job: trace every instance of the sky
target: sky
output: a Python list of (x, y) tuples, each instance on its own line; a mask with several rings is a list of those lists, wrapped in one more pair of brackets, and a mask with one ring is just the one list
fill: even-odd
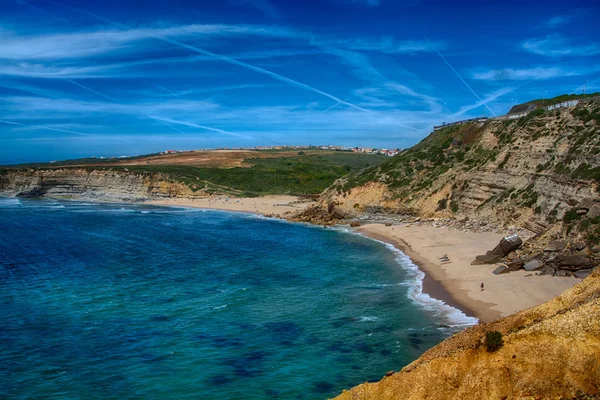
[(58, 160), (95, 156), (128, 156), (175, 149), (323, 144), (385, 148), (407, 148), (428, 135), (434, 125), (474, 117), (504, 115), (513, 104), (568, 93), (596, 92), (600, 87), (600, 4), (595, 1), (526, 1), (330, 0), (101, 0), (0, 0), (0, 164)]

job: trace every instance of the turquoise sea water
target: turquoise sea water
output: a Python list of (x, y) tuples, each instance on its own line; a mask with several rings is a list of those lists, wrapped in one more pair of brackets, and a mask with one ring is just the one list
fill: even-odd
[(474, 321), (420, 293), (420, 273), (405, 257), (381, 243), (346, 232), (272, 220), (250, 215), (201, 210), (125, 205), (108, 205), (48, 200), (0, 199), (0, 398), (18, 399), (35, 398), (78, 399), (114, 398), (125, 399), (321, 399), (368, 380), (380, 379), (388, 370), (397, 370), (461, 327)]

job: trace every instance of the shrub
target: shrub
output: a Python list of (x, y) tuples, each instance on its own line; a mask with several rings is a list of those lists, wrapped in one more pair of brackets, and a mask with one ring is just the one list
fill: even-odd
[(485, 342), (486, 348), (488, 352), (494, 352), (500, 349), (503, 345), (503, 339), (502, 334), (498, 331), (488, 331), (487, 333), (486, 331)]
[(459, 208), (458, 202), (457, 202), (453, 200), (453, 201), (450, 202), (450, 207), (453, 213), (454, 211), (454, 213), (458, 212)]
[(448, 199), (446, 198), (444, 198), (438, 201), (437, 211), (439, 211), (443, 210), (447, 208), (447, 203)]
[(568, 223), (581, 219), (581, 215), (579, 214), (577, 214), (577, 209), (575, 208), (570, 210), (565, 213), (563, 218), (563, 222)]

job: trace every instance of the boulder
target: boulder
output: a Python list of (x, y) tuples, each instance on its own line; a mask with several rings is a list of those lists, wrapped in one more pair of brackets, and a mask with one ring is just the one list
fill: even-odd
[(476, 259), (470, 264), (473, 265), (489, 264), (497, 262), (504, 257), (517, 249), (522, 245), (522, 241), (518, 235), (510, 235), (512, 236), (507, 236), (501, 239), (500, 243), (492, 250), (483, 255), (476, 256)]
[(544, 251), (552, 252), (559, 251), (563, 250), (565, 248), (566, 244), (564, 241), (560, 240), (553, 240), (555, 241), (551, 241), (545, 246)]
[(524, 265), (524, 261), (522, 259), (518, 258), (515, 258), (510, 261), (510, 262), (506, 264), (508, 268), (510, 271), (511, 272), (520, 270)]
[(350, 227), (357, 227), (361, 226), (361, 223), (358, 221), (351, 221), (350, 223)]
[(541, 270), (539, 274), (541, 276), (547, 275), (552, 276), (554, 276), (556, 273), (555, 269), (550, 266), (546, 265)]
[(559, 270), (556, 272), (556, 276), (561, 277), (566, 277), (567, 275), (566, 271), (564, 270)]
[(590, 218), (597, 218), (599, 215), (600, 217), (600, 205), (598, 204), (594, 204), (590, 209), (588, 212), (587, 216)]
[(587, 278), (587, 276), (591, 274), (592, 270), (593, 269), (582, 269), (577, 271), (573, 274), (576, 278), (583, 279)]
[(492, 272), (494, 275), (498, 275), (510, 272), (510, 270), (507, 266), (503, 265), (502, 265), (498, 267)]
[(392, 223), (391, 222), (387, 222), (386, 221), (385, 226), (388, 227), (392, 226)]
[(529, 272), (538, 270), (542, 268), (543, 267), (543, 263), (539, 260), (538, 259), (534, 259), (524, 264), (523, 269), (524, 269)]
[(335, 219), (340, 220), (345, 218), (345, 214), (343, 210), (338, 207), (334, 206), (331, 211), (330, 213), (332, 218)]
[(582, 269), (589, 268), (593, 267), (593, 262), (590, 258), (585, 255), (581, 254), (568, 254), (566, 255), (559, 255), (555, 262), (559, 269), (563, 269), (575, 271)]

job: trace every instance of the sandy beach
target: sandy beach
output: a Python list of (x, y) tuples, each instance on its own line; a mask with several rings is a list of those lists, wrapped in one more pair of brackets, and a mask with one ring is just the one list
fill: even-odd
[[(426, 293), (464, 311), (467, 315), (474, 316), (481, 321), (486, 322), (541, 304), (555, 297), (581, 280), (565, 277), (537, 276), (533, 273), (522, 270), (500, 275), (491, 274), (498, 264), (488, 265), (470, 265), (476, 255), (483, 254), (497, 245), (503, 235), (494, 233), (466, 232), (421, 225), (401, 225), (388, 227), (382, 224), (367, 224), (355, 230), (366, 236), (392, 244), (411, 258), (426, 275), (423, 288)], [(447, 254), (449, 262), (439, 259)], [(479, 287), (484, 283), (484, 291)]]
[(183, 198), (173, 198), (149, 201), (147, 204), (170, 206), (187, 207), (222, 210), (238, 212), (247, 212), (265, 215), (270, 215), (277, 214), (282, 215), (286, 212), (292, 211), (297, 212), (306, 208), (315, 202), (294, 196), (277, 195), (252, 198), (237, 198), (226, 196), (216, 196), (208, 198), (187, 199)]

